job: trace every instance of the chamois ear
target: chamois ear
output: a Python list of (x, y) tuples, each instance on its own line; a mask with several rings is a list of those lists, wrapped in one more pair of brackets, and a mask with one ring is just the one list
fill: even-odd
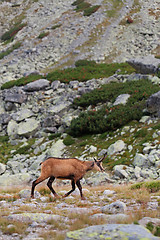
[(98, 159), (99, 162), (101, 162), (106, 158), (107, 154), (107, 151), (102, 158)]

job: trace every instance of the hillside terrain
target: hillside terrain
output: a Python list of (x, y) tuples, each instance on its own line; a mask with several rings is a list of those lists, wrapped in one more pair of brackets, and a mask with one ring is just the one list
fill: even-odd
[[(0, 7), (0, 239), (10, 240), (15, 239), (36, 240), (67, 240), (82, 239), (86, 240), (101, 239), (137, 239), (159, 239), (160, 235), (160, 122), (160, 13), (159, 0), (75, 0), (0, 0)], [(36, 188), (35, 200), (30, 199), (31, 182), (40, 176), (40, 163), (50, 156), (61, 158), (75, 157), (83, 161), (88, 160), (99, 159), (104, 156), (103, 165), (106, 172), (88, 172), (81, 181), (86, 199), (81, 201), (77, 190), (67, 198), (55, 199), (44, 184)], [(55, 180), (53, 186), (61, 197), (70, 189), (70, 181), (66, 180), (61, 181)]]

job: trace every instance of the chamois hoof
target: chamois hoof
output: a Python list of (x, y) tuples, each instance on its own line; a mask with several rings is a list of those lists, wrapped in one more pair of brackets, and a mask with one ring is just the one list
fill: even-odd
[(86, 200), (86, 198), (85, 197), (81, 197), (81, 200)]

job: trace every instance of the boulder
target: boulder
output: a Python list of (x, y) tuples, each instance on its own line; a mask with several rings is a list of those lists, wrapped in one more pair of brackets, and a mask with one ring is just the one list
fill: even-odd
[(150, 55), (142, 57), (138, 57), (135, 59), (131, 59), (127, 61), (128, 63), (138, 71), (141, 73), (146, 74), (154, 73), (158, 72), (160, 64), (160, 59), (155, 58), (153, 55)]
[(118, 96), (113, 104), (114, 106), (117, 105), (121, 104), (125, 105), (126, 104), (128, 99), (129, 99), (130, 95), (128, 94), (122, 94)]
[(29, 109), (23, 109), (13, 114), (12, 115), (12, 119), (16, 121), (17, 122), (19, 122), (25, 120), (27, 118), (31, 118), (29, 117), (33, 116), (33, 112)]
[(39, 128), (40, 125), (38, 121), (33, 118), (29, 119), (25, 120), (27, 121), (22, 122), (19, 124), (18, 125), (17, 133), (19, 136), (23, 136), (28, 137), (33, 136)]
[(72, 239), (81, 240), (87, 240), (104, 239), (108, 239), (112, 240), (116, 239), (121, 240), (126, 240), (133, 239), (140, 240), (144, 239), (149, 240), (158, 240), (159, 238), (152, 235), (147, 229), (142, 226), (133, 224), (106, 224), (104, 225), (98, 225), (92, 226), (78, 230), (69, 232), (67, 234), (65, 240), (74, 240)]
[(126, 146), (126, 145), (123, 140), (119, 140), (114, 143), (115, 144), (110, 145), (107, 151), (108, 155), (111, 155), (116, 154), (124, 150)]
[(64, 151), (66, 146), (64, 145), (63, 140), (61, 140), (61, 139), (53, 143), (51, 147), (47, 152), (47, 154), (48, 156), (61, 157)]
[(110, 204), (103, 206), (101, 210), (102, 210), (102, 213), (116, 214), (117, 213), (123, 213), (125, 212), (127, 208), (126, 209), (126, 204), (120, 201), (115, 201), (117, 202), (114, 202)]
[(0, 164), (0, 175), (2, 175), (6, 170), (6, 165), (1, 163)]
[(11, 116), (9, 114), (5, 113), (1, 114), (0, 115), (0, 124), (5, 125), (7, 125), (11, 119)]
[(21, 186), (26, 185), (31, 181), (31, 177), (29, 173), (17, 173), (19, 174), (12, 175), (4, 174), (1, 176), (0, 177), (0, 186)]
[(21, 104), (25, 102), (26, 102), (27, 98), (27, 95), (24, 93), (9, 93), (7, 94), (6, 95), (4, 101), (7, 102), (17, 103)]
[[(31, 190), (27, 189), (24, 189), (20, 191), (19, 194), (20, 198), (27, 199), (29, 199), (31, 196)], [(35, 198), (40, 198), (41, 196), (41, 194), (37, 191), (35, 191), (34, 194)]]
[(135, 166), (142, 167), (146, 167), (150, 166), (150, 163), (145, 155), (137, 153), (136, 154), (134, 158), (133, 165)]
[(129, 178), (129, 176), (127, 172), (124, 170), (127, 169), (127, 166), (123, 165), (116, 165), (115, 167), (114, 165), (113, 172), (114, 170), (114, 175), (115, 175), (121, 178)]
[(147, 109), (151, 114), (155, 114), (156, 116), (160, 117), (160, 91), (154, 94), (149, 97), (146, 103)]
[(12, 120), (10, 121), (9, 122), (7, 128), (7, 132), (8, 136), (16, 136), (17, 135), (18, 123), (17, 125), (16, 121)]
[(50, 86), (50, 82), (48, 80), (44, 79), (40, 79), (33, 82), (29, 83), (28, 84), (24, 86), (23, 90), (27, 92), (30, 92), (42, 90), (48, 88)]
[(51, 214), (41, 213), (29, 213), (25, 212), (27, 213), (13, 214), (9, 215), (8, 218), (10, 220), (14, 220), (22, 222), (36, 222), (41, 223), (45, 222), (45, 223), (51, 220), (55, 220), (57, 221), (63, 218), (65, 218), (58, 215)]

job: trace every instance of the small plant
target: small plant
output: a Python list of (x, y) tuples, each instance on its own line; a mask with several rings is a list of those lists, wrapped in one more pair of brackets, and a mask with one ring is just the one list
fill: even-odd
[(26, 85), (26, 84), (37, 80), (41, 78), (42, 78), (42, 76), (37, 74), (32, 74), (30, 75), (25, 77), (19, 78), (21, 79), (9, 81), (3, 84), (1, 87), (2, 90), (11, 88), (15, 86), (22, 86)]
[(84, 14), (83, 15), (85, 16), (89, 16), (97, 11), (100, 7), (100, 5), (97, 5), (89, 7), (84, 10)]
[(160, 190), (160, 181), (158, 180), (156, 181), (144, 182), (133, 184), (131, 187), (131, 189), (142, 189), (140, 188), (145, 187), (148, 191), (154, 193), (152, 192), (156, 192)]
[(80, 4), (85, 1), (83, 0), (77, 0), (71, 4), (73, 5), (71, 6), (75, 6)]
[(71, 145), (75, 143), (75, 141), (71, 136), (67, 135), (67, 136), (63, 141), (63, 143), (67, 146)]
[(16, 49), (17, 49), (22, 45), (20, 44), (22, 43), (18, 42), (16, 43), (11, 47), (5, 51), (2, 51), (0, 54), (0, 59), (1, 59), (8, 55)]
[(43, 39), (45, 37), (49, 35), (49, 32), (44, 32), (40, 33), (38, 37), (39, 39)]
[(26, 26), (26, 23), (18, 23), (14, 25), (13, 28), (12, 28), (1, 36), (1, 39), (2, 41), (13, 40), (16, 34), (22, 29)]
[(53, 134), (50, 134), (48, 137), (49, 140), (52, 140), (56, 138), (61, 136), (61, 133), (57, 133)]

